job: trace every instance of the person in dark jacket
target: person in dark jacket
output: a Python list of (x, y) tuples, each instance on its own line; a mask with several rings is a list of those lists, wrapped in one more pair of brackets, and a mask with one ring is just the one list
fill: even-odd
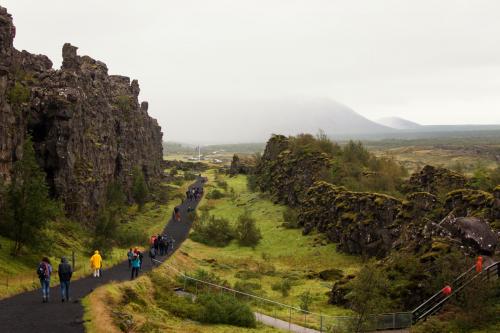
[(139, 272), (141, 264), (141, 262), (138, 255), (136, 254), (135, 254), (132, 260), (131, 281), (132, 280), (138, 277)]
[(37, 273), (40, 280), (41, 285), (42, 289), (43, 303), (47, 303), (49, 301), (50, 285), (50, 278), (52, 274), (52, 267), (50, 261), (47, 257), (44, 257), (40, 263), (37, 269)]
[(69, 301), (69, 290), (70, 282), (72, 275), (73, 271), (71, 265), (70, 265), (65, 257), (62, 257), (58, 269), (58, 273), (60, 281), (61, 291), (61, 296), (62, 302), (67, 301)]

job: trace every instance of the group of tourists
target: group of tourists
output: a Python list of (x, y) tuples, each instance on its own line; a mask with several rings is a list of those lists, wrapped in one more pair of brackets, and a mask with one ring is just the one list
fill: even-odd
[[(151, 264), (155, 266), (157, 262), (156, 257), (168, 255), (174, 248), (174, 239), (165, 235), (158, 234), (150, 238), (150, 245), (149, 256), (151, 260)], [(42, 297), (43, 303), (49, 302), (50, 286), (50, 281), (53, 269), (49, 258), (44, 257), (39, 264), (37, 270), (37, 274), (39, 278), (42, 290)], [(62, 257), (57, 271), (59, 276), (61, 292), (61, 298), (62, 302), (66, 302), (70, 300), (69, 293), (70, 282), (73, 272), (73, 268), (66, 258)], [(128, 266), (131, 271), (131, 280), (137, 278), (142, 267), (144, 255), (138, 248), (130, 249), (127, 254), (128, 262)], [(102, 277), (103, 260), (98, 250), (95, 250), (90, 259), (90, 265), (93, 277), (98, 278)], [(186, 197), (188, 201), (197, 201), (203, 196), (203, 187), (192, 187), (186, 193)], [(175, 207), (173, 214), (174, 220), (181, 221), (180, 207)], [(207, 180), (201, 179), (202, 183)]]
[(186, 191), (186, 197), (188, 201), (196, 201), (200, 199), (202, 197), (203, 193), (203, 188), (201, 187), (192, 187)]
[[(36, 272), (39, 278), (41, 284), (42, 290), (42, 302), (45, 303), (49, 302), (50, 290), (50, 281), (53, 270), (50, 260), (45, 256), (39, 264)], [(61, 296), (62, 302), (69, 301), (69, 286), (70, 282), (73, 272), (72, 266), (70, 265), (65, 257), (62, 257), (60, 263), (58, 267), (58, 274), (60, 282), (61, 292)]]

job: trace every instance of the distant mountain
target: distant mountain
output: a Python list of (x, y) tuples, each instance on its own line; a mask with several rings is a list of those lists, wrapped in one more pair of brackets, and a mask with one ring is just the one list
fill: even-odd
[[(203, 114), (199, 112), (194, 122), (190, 122), (190, 133), (194, 133), (197, 138), (203, 138), (197, 142), (203, 145), (212, 144), (233, 143), (266, 142), (272, 134), (296, 135), (302, 133), (316, 134), (321, 128), (327, 135), (337, 138), (356, 138), (362, 136), (394, 132), (394, 129), (381, 125), (362, 116), (346, 106), (331, 100), (322, 99), (320, 100), (277, 100), (255, 101), (230, 101), (215, 104), (207, 103)], [(194, 142), (188, 137), (178, 135), (174, 139), (186, 142)], [(176, 113), (185, 113), (189, 110), (177, 109)]]
[(377, 123), (394, 129), (403, 130), (416, 130), (421, 129), (424, 127), (423, 126), (419, 124), (400, 117), (384, 117), (386, 118), (381, 118), (377, 120)]

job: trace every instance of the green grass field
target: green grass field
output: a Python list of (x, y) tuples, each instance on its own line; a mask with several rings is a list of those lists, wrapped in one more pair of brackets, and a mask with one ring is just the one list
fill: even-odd
[[(321, 271), (334, 268), (342, 270), (345, 275), (357, 271), (361, 264), (360, 258), (336, 252), (336, 244), (322, 242), (322, 235), (313, 235), (303, 236), (300, 229), (286, 229), (282, 227), (284, 206), (274, 204), (262, 194), (248, 191), (246, 176), (240, 175), (233, 178), (223, 175), (218, 175), (212, 170), (208, 172), (210, 181), (207, 186), (207, 192), (215, 186), (214, 179), (227, 181), (228, 186), (227, 197), (217, 200), (208, 200), (204, 198), (200, 205), (200, 209), (208, 209), (211, 215), (226, 218), (234, 223), (238, 217), (246, 211), (250, 212), (262, 234), (263, 238), (255, 248), (239, 246), (235, 240), (227, 246), (222, 248), (206, 246), (188, 239), (180, 249), (187, 253), (203, 269), (214, 273), (233, 285), (237, 282), (249, 282), (262, 286), (256, 293), (260, 296), (293, 306), (299, 307), (301, 294), (308, 291), (313, 298), (308, 311), (331, 315), (347, 315), (352, 313), (348, 310), (326, 304), (333, 282), (321, 281), (316, 275)], [(261, 312), (287, 319), (289, 315), (288, 310), (277, 307), (270, 307), (261, 302), (254, 307)], [(280, 291), (273, 290), (271, 286), (286, 278), (293, 280), (292, 288), (288, 296), (283, 296)], [(300, 322), (304, 320), (303, 315), (295, 314)], [(237, 278), (245, 275), (253, 277), (245, 279)]]

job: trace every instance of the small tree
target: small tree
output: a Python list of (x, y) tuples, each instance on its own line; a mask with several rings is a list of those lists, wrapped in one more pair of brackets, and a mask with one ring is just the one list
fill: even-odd
[(116, 182), (111, 182), (107, 189), (106, 200), (99, 210), (94, 230), (95, 234), (93, 245), (93, 248), (97, 248), (106, 250), (110, 248), (112, 244), (111, 244), (110, 240), (115, 238), (117, 232), (120, 219), (122, 218), (125, 211), (125, 204), (126, 198), (123, 190), (120, 184)]
[(367, 322), (369, 314), (377, 313), (381, 313), (388, 307), (389, 301), (389, 297), (387, 292), (389, 283), (382, 271), (373, 264), (366, 264), (359, 272), (356, 278), (350, 282), (351, 286), (351, 290), (346, 296), (350, 303), (352, 308), (357, 314), (357, 319), (352, 328), (354, 332), (363, 332), (363, 325)]
[(57, 211), (57, 206), (54, 201), (49, 198), (49, 190), (45, 180), (46, 175), (37, 163), (32, 141), (29, 135), (23, 146), (23, 158), (14, 164), (12, 181), (9, 187), (8, 196), (8, 205), (12, 210), (12, 214), (7, 228), (9, 235), (15, 242), (13, 250), (13, 254), (19, 254), (24, 244), (29, 240), (34, 240), (49, 220), (55, 216)]
[(140, 211), (142, 210), (146, 202), (148, 195), (149, 190), (145, 180), (143, 172), (139, 168), (135, 168), (133, 172), (133, 180), (132, 195), (134, 200), (138, 206)]
[(254, 218), (252, 218), (248, 212), (243, 213), (245, 214), (239, 216), (236, 225), (235, 230), (235, 234), (236, 238), (239, 242), (240, 245), (245, 246), (249, 246), (254, 247), (258, 244), (262, 237), (260, 230), (256, 226), (256, 222)]

